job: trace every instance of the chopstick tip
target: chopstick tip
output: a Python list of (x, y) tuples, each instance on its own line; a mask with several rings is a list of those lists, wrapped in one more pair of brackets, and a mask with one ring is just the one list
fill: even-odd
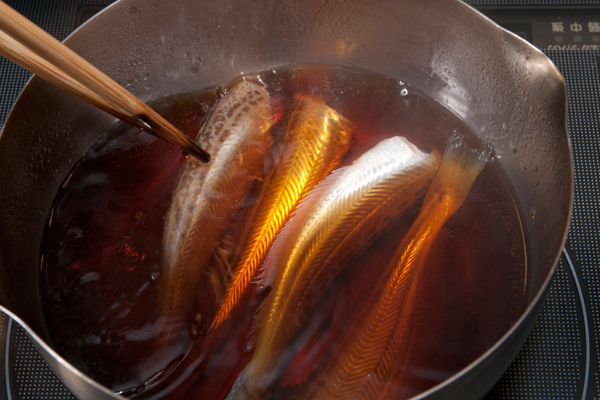
[(209, 153), (195, 144), (192, 144), (194, 145), (189, 147), (184, 150), (188, 152), (188, 153), (200, 161), (204, 163), (208, 163), (211, 159), (211, 157)]
[[(176, 145), (195, 158), (204, 163), (208, 163), (211, 159), (210, 153), (200, 147), (176, 128), (157, 114), (156, 115), (157, 121), (143, 114), (139, 114), (134, 117), (134, 123), (141, 129), (156, 136), (164, 139)], [(148, 110), (152, 113), (155, 113), (150, 109)]]

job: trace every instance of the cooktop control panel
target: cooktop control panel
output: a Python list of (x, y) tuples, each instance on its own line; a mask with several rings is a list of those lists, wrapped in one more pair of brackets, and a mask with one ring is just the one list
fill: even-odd
[(592, 8), (575, 8), (563, 9), (559, 8), (537, 9), (503, 10), (495, 8), (476, 7), (482, 12), (501, 26), (522, 37), (542, 50), (600, 50), (600, 6)]

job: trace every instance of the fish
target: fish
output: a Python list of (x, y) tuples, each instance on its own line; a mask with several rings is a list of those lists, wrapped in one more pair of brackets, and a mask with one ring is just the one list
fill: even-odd
[(284, 359), (290, 357), (289, 350), (297, 333), (306, 322), (308, 310), (315, 304), (332, 281), (346, 265), (344, 261), (351, 257), (392, 220), (423, 196), (438, 168), (442, 155), (435, 149), (429, 153), (422, 152), (405, 138), (396, 136), (380, 142), (348, 166), (336, 170), (310, 192), (278, 237), (265, 263), (264, 285), (273, 285), (272, 291), (263, 304), (256, 320), (256, 349), (252, 359), (243, 372), (235, 390), (247, 394), (236, 398), (262, 398), (284, 368)]
[(246, 197), (265, 174), (265, 160), (274, 142), (269, 131), (274, 122), (274, 118), (267, 91), (260, 85), (244, 80), (231, 88), (219, 102), (205, 125), (196, 138), (196, 143), (211, 153), (211, 161), (205, 164), (191, 158), (185, 162), (176, 184), (165, 224), (162, 247), (163, 259), (163, 270), (158, 282), (159, 316), (167, 321), (180, 322), (186, 318), (207, 273), (206, 267), (221, 236)]
[(439, 168), (427, 192), (418, 216), (403, 239), (388, 267), (389, 272), (380, 291), (376, 291), (375, 305), (346, 332), (352, 332), (343, 339), (339, 350), (332, 354), (316, 380), (300, 399), (374, 399), (393, 398), (403, 363), (410, 351), (408, 343), (418, 281), (436, 237), (448, 219), (460, 208), (478, 175), (485, 165), (492, 151), (491, 145), (485, 145), (477, 151), (472, 151), (460, 135), (454, 133), (450, 138)]
[(259, 209), (240, 260), (234, 268), (234, 275), (213, 320), (211, 330), (217, 330), (228, 318), (251, 282), (255, 280), (266, 256), (277, 234), (287, 221), (297, 206), (312, 188), (338, 166), (349, 148), (353, 136), (354, 124), (326, 104), (322, 96), (296, 95), (292, 100), (287, 113), (285, 128), (285, 147), (279, 164), (274, 171)]
[(230, 229), (215, 241), (215, 255), (211, 261), (233, 270), (234, 274), (208, 330), (205, 335), (198, 335), (187, 353), (170, 371), (164, 373), (160, 383), (145, 393), (157, 398), (167, 394), (173, 398), (185, 398), (188, 390), (204, 372), (213, 352), (222, 342), (223, 330), (232, 327), (224, 324), (239, 301), (244, 292), (255, 278), (275, 236), (304, 196), (320, 181), (339, 165), (350, 146), (354, 128), (353, 123), (328, 106), (322, 96), (296, 95), (291, 101), (283, 121), (283, 135), (277, 135), (273, 148), (275, 165), (263, 179), (257, 202), (239, 225)]

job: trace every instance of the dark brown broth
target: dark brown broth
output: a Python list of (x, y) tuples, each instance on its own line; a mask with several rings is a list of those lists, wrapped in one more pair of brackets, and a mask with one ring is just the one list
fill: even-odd
[[(161, 337), (156, 337), (156, 284), (162, 270), (160, 253), (164, 221), (175, 182), (186, 156), (174, 146), (120, 123), (102, 136), (78, 163), (58, 194), (42, 252), (44, 259), (40, 282), (44, 310), (55, 348), (66, 359), (89, 376), (112, 389), (130, 394), (156, 380), (156, 375), (172, 361), (186, 353), (195, 338), (188, 325), (176, 331), (172, 346), (161, 347)], [(526, 307), (526, 255), (519, 214), (504, 175), (497, 164), (490, 161), (481, 174), (460, 210), (447, 222), (428, 264), (427, 279), (420, 284), (414, 337), (407, 378), (402, 384), (403, 397), (410, 397), (450, 377), (486, 351), (510, 328)], [(291, 95), (298, 93), (324, 95), (329, 105), (357, 125), (352, 145), (343, 162), (345, 166), (386, 137), (405, 136), (419, 147), (436, 147), (442, 151), (451, 132), (456, 128), (473, 147), (482, 143), (460, 119), (419, 93), (415, 88), (394, 78), (369, 72), (333, 67), (281, 68), (259, 74), (269, 91), (277, 120), (284, 112)], [(287, 398), (299, 384), (311, 378), (328, 349), (363, 304), (381, 265), (385, 265), (418, 211), (418, 203), (410, 214), (353, 259), (317, 307), (303, 334), (307, 342), (283, 376), (271, 398)], [(213, 351), (190, 394), (206, 399), (221, 398), (252, 355), (246, 344), (255, 309), (268, 291), (256, 287), (237, 323)], [(152, 107), (193, 139), (221, 92), (215, 88), (196, 93), (173, 96), (156, 101)], [(216, 305), (203, 304), (209, 316)], [(200, 336), (210, 321), (202, 321)], [(191, 321), (198, 310), (190, 310)]]

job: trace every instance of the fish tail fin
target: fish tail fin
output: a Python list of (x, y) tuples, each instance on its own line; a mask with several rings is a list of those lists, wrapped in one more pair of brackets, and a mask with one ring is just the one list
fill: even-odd
[(455, 130), (450, 138), (437, 173), (432, 182), (425, 199), (425, 204), (437, 197), (442, 193), (448, 193), (453, 199), (453, 203), (457, 205), (457, 208), (462, 204), (477, 177), (489, 159), (493, 151), (491, 144), (487, 144), (478, 149), (472, 149), (465, 143), (463, 138)]

